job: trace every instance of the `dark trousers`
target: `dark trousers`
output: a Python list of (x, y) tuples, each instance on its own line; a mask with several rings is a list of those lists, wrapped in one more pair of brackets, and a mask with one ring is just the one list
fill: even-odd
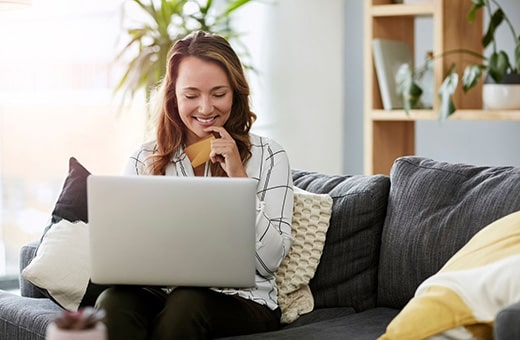
[(97, 300), (96, 307), (106, 310), (106, 321), (109, 339), (140, 340), (211, 339), (220, 337), (241, 335), (276, 330), (280, 328), (280, 310), (272, 311), (267, 307), (241, 297), (222, 294), (206, 288), (189, 288), (179, 287), (167, 295), (157, 291), (129, 286), (115, 286), (104, 291)]

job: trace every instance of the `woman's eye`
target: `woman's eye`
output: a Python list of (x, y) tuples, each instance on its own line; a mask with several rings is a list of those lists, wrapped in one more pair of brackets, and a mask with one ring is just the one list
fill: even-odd
[(225, 96), (227, 94), (225, 93), (217, 93), (213, 95), (216, 96), (214, 97), (220, 98)]
[(192, 99), (196, 98), (196, 95), (185, 95), (185, 98), (188, 99)]

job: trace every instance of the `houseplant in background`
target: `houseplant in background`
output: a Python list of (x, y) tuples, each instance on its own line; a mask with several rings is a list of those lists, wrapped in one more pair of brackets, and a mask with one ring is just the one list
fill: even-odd
[[(116, 61), (123, 61), (127, 65), (124, 73), (116, 87), (116, 91), (123, 91), (123, 102), (129, 97), (133, 99), (136, 92), (141, 89), (145, 91), (146, 103), (150, 98), (152, 91), (165, 74), (168, 50), (176, 40), (196, 30), (202, 30), (223, 36), (236, 46), (237, 51), (246, 57), (248, 53), (247, 48), (240, 41), (240, 33), (232, 29), (231, 18), (235, 11), (253, 0), (227, 0), (223, 1), (203, 0), (126, 0), (122, 6), (135, 6), (137, 13), (129, 11), (127, 7), (123, 7), (123, 25), (129, 27), (124, 30), (124, 35), (129, 37), (129, 42), (124, 46), (116, 57)], [(138, 20), (131, 18), (131, 14), (141, 16)]]
[[(471, 89), (485, 76), (485, 81), (483, 89), (483, 96), (484, 108), (491, 109), (520, 109), (520, 38), (517, 34), (510, 20), (497, 0), (467, 0), (473, 3), (467, 17), (469, 22), (473, 22), (478, 11), (485, 10), (489, 15), (489, 23), (482, 40), (483, 50), (491, 45), (492, 49), (491, 54), (487, 57), (478, 52), (464, 49), (458, 49), (446, 51), (432, 58), (441, 58), (449, 54), (462, 53), (472, 57), (477, 61), (465, 67), (462, 76), (462, 88), (465, 93)], [(416, 74), (432, 63), (433, 59), (427, 59), (424, 65), (415, 72), (408, 67), (402, 67), (396, 77), (399, 93), (403, 98), (407, 112), (419, 101), (422, 91), (416, 80)], [(456, 65), (452, 65), (438, 92), (440, 98), (439, 117), (442, 120), (454, 113), (456, 109), (451, 97), (459, 85), (459, 75), (456, 71)], [(503, 24), (507, 26), (513, 38), (514, 46), (514, 53), (511, 59), (503, 49), (498, 48), (495, 35), (498, 28)]]

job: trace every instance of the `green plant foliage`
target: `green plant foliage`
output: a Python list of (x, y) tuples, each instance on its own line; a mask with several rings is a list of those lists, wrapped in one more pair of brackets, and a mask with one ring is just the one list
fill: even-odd
[(448, 75), (443, 82), (439, 90), (439, 94), (441, 99), (441, 105), (440, 118), (441, 120), (445, 119), (455, 111), (454, 104), (452, 100), (451, 95), (455, 91), (458, 84), (459, 79), (459, 75), (455, 71), (455, 65), (452, 65), (448, 74)]
[[(254, 0), (227, 0), (224, 6), (217, 6), (213, 0), (127, 0), (122, 6), (136, 6), (143, 14), (143, 20), (131, 24), (123, 33), (124, 37), (129, 37), (129, 41), (121, 50), (115, 58), (116, 62), (129, 59), (126, 69), (114, 91), (123, 91), (123, 102), (129, 94), (131, 100), (139, 89), (144, 89), (147, 103), (153, 90), (164, 76), (166, 69), (167, 53), (174, 42), (192, 32), (198, 30), (219, 34), (230, 41), (234, 41), (242, 47), (242, 53), (248, 55), (247, 49), (239, 42), (240, 34), (231, 28), (231, 18), (235, 11)], [(123, 7), (122, 18), (124, 22), (129, 20), (128, 14)]]
[(477, 84), (478, 80), (481, 79), (483, 66), (479, 65), (472, 65), (468, 67), (464, 70), (464, 71), (462, 79), (463, 88), (464, 92), (468, 91)]
[(414, 81), (413, 71), (408, 64), (404, 64), (399, 67), (396, 75), (397, 91), (398, 95), (403, 99), (403, 104), (405, 112), (408, 114), (410, 110), (418, 105), (421, 96), (423, 91)]
[[(479, 10), (486, 10), (490, 16), (489, 24), (482, 39), (482, 48), (492, 46), (492, 52), (488, 58), (483, 55), (474, 51), (459, 49), (446, 51), (433, 58), (441, 58), (447, 55), (455, 53), (463, 53), (482, 60), (482, 63), (477, 63), (469, 65), (464, 69), (462, 77), (462, 87), (465, 92), (476, 86), (483, 76), (487, 75), (496, 82), (499, 83), (503, 78), (507, 74), (520, 72), (520, 39), (506, 14), (501, 7), (498, 0), (467, 0), (472, 2), (472, 6), (467, 16), (469, 23), (474, 21)], [(455, 112), (455, 107), (451, 97), (457, 88), (459, 81), (459, 77), (455, 70), (455, 65), (452, 66), (438, 92), (440, 100), (439, 119), (443, 120)], [(514, 39), (515, 47), (513, 59), (511, 61), (505, 51), (498, 49), (495, 37), (496, 29), (504, 23), (507, 25)], [(410, 97), (403, 93), (403, 101), (411, 101)], [(414, 105), (405, 103), (405, 109)], [(413, 83), (413, 73), (409, 77)]]

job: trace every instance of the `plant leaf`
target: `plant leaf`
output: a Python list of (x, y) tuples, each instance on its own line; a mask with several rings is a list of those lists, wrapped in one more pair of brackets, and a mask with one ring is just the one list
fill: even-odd
[(420, 86), (415, 83), (413, 79), (413, 73), (411, 68), (409, 64), (402, 64), (397, 71), (395, 79), (396, 83), (396, 90), (398, 94), (402, 100), (404, 110), (408, 115), (412, 108), (416, 107), (423, 92)]
[(497, 9), (493, 14), (489, 22), (488, 29), (486, 33), (483, 38), (482, 43), (483, 47), (486, 48), (493, 40), (494, 42), (494, 37), (496, 29), (498, 28), (503, 21), (505, 16), (504, 12), (500, 9)]
[(441, 100), (440, 106), (439, 119), (442, 121), (446, 119), (455, 112), (455, 108), (454, 104), (452, 100), (452, 96), (456, 89), (458, 84), (459, 77), (455, 70), (455, 65), (452, 65), (448, 74), (444, 81), (439, 89), (439, 96)]
[(252, 0), (234, 0), (229, 2), (223, 14), (225, 16), (227, 16), (239, 8), (246, 4), (250, 2)]
[(472, 88), (477, 84), (480, 79), (482, 75), (482, 70), (483, 66), (481, 65), (468, 65), (464, 70), (462, 80), (462, 84), (464, 92), (466, 92)]
[(477, 11), (485, 5), (484, 0), (472, 0), (473, 5), (472, 6), (468, 14), (467, 19), (469, 22), (473, 22), (475, 19)]
[(489, 74), (497, 83), (501, 82), (501, 81), (511, 66), (509, 60), (508, 56), (505, 51), (500, 51), (497, 53), (493, 53), (490, 57), (488, 63), (488, 70)]
[(407, 94), (411, 85), (412, 79), (412, 72), (409, 64), (402, 64), (396, 73), (395, 79), (396, 83), (396, 90), (397, 94), (402, 100), (405, 112), (408, 114), (411, 109), (411, 104), (408, 98)]
[(213, 2), (212, 0), (207, 0), (207, 1), (205, 6), (200, 6), (200, 11), (204, 16), (207, 15), (207, 14), (212, 6)]

